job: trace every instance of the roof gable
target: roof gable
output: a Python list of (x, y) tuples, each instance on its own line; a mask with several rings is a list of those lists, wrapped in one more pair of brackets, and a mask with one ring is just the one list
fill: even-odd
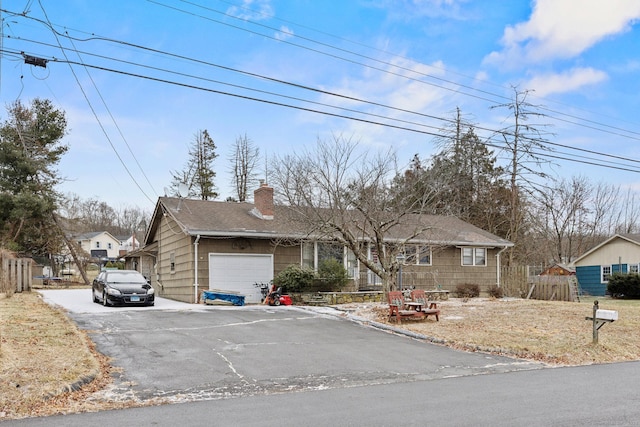
[(91, 241), (91, 240), (103, 235), (108, 238), (114, 240), (112, 241), (121, 242), (120, 239), (117, 238), (110, 234), (109, 232), (105, 231), (99, 231), (95, 232), (89, 232), (78, 235), (73, 238), (74, 240), (83, 241)]
[(614, 235), (597, 245), (592, 248), (574, 260), (570, 265), (575, 266), (579, 264), (587, 258), (593, 255), (602, 250), (613, 243), (617, 241), (622, 241), (631, 244), (631, 245), (640, 247), (640, 234), (614, 234)]

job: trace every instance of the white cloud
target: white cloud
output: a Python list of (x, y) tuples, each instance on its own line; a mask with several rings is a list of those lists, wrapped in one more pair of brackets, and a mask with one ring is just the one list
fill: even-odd
[(529, 89), (535, 90), (535, 95), (541, 97), (556, 93), (563, 93), (575, 90), (587, 85), (591, 85), (602, 82), (608, 78), (607, 74), (602, 71), (591, 68), (576, 68), (560, 73), (539, 75), (526, 82), (523, 86)]
[(245, 20), (250, 20), (254, 21), (263, 20), (271, 18), (274, 14), (273, 8), (271, 4), (271, 0), (244, 0), (240, 6), (232, 6), (227, 11), (228, 14)]
[(279, 30), (279, 32), (275, 33), (275, 38), (278, 40), (285, 40), (290, 38), (294, 36), (294, 31), (285, 26), (281, 26)]
[(499, 64), (532, 63), (550, 59), (575, 57), (603, 39), (629, 30), (640, 18), (640, 0), (535, 0), (530, 20), (506, 28), (501, 42), (504, 46), (503, 51), (493, 52), (487, 57), (486, 61)]
[[(438, 131), (431, 127), (424, 127), (417, 124), (441, 126), (442, 122), (400, 110), (413, 111), (425, 114), (434, 114), (434, 111), (441, 111), (453, 101), (452, 93), (441, 87), (442, 83), (438, 82), (434, 85), (426, 84), (418, 80), (428, 81), (426, 74), (441, 77), (445, 75), (444, 64), (437, 62), (430, 66), (399, 57), (392, 62), (393, 64), (387, 67), (388, 72), (380, 73), (375, 70), (367, 70), (363, 75), (348, 77), (332, 86), (324, 88), (328, 91), (359, 99), (363, 99), (384, 105), (394, 106), (398, 110), (390, 110), (381, 106), (361, 103), (353, 100), (339, 99), (324, 94), (319, 101), (333, 105), (337, 105), (382, 116), (362, 116), (353, 112), (341, 112), (336, 110), (337, 113), (373, 121), (385, 123), (384, 116), (397, 120), (406, 120), (407, 123), (394, 121), (394, 125), (432, 132)], [(381, 144), (398, 149), (410, 140), (425, 140), (424, 135), (403, 133), (403, 139), (399, 141), (396, 130), (360, 122), (352, 121), (342, 125), (340, 131), (347, 135), (357, 135), (363, 144)]]
[(388, 14), (398, 19), (417, 19), (425, 17), (444, 17), (458, 19), (464, 19), (464, 15), (465, 11), (462, 5), (469, 2), (469, 0), (373, 0), (370, 5), (378, 8), (387, 10)]

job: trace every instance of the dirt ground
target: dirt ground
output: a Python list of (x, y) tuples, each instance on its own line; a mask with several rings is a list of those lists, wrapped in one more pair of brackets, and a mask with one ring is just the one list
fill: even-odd
[[(600, 300), (600, 308), (619, 311), (619, 320), (602, 328), (599, 333), (599, 344), (592, 344), (592, 323), (584, 319), (592, 313), (593, 299), (577, 303), (508, 299), (499, 300), (478, 298), (467, 300), (453, 298), (439, 303), (441, 311), (440, 322), (430, 317), (427, 321), (409, 321), (397, 326), (431, 342), (467, 351), (495, 353), (558, 365), (577, 365), (635, 360), (640, 359), (640, 301)], [(84, 332), (79, 330), (62, 311), (45, 304), (37, 293), (20, 293), (7, 298), (0, 295), (0, 420), (137, 406), (144, 403), (133, 401), (114, 401), (109, 394), (111, 371), (108, 359), (95, 351), (93, 344)], [(384, 304), (351, 304), (334, 307), (343, 314), (363, 323), (377, 323), (388, 325), (388, 306)]]

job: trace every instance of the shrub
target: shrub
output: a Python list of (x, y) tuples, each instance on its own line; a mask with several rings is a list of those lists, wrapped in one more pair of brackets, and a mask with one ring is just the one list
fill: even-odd
[(349, 281), (349, 274), (340, 261), (330, 258), (321, 262), (318, 268), (318, 277), (316, 281), (317, 292), (324, 292), (341, 291)]
[(503, 288), (500, 287), (496, 285), (494, 285), (489, 288), (488, 292), (491, 297), (496, 298), (498, 299), (503, 298), (504, 295)]
[(456, 287), (454, 292), (457, 297), (462, 298), (474, 298), (480, 296), (480, 289), (479, 285), (470, 283), (465, 283), (463, 284), (458, 284)]
[(286, 268), (276, 275), (273, 281), (276, 287), (282, 287), (284, 292), (308, 292), (312, 290), (316, 276), (316, 273), (310, 269), (293, 264), (286, 267)]
[(607, 285), (607, 291), (615, 298), (629, 298), (636, 299), (640, 298), (640, 275), (636, 274), (625, 274), (615, 273), (609, 277), (609, 281)]

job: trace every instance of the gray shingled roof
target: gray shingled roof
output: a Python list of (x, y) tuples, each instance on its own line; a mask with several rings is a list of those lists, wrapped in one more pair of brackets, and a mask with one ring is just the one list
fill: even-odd
[[(206, 237), (286, 238), (302, 238), (307, 236), (300, 225), (291, 220), (292, 210), (284, 206), (275, 206), (274, 216), (272, 220), (264, 219), (255, 214), (254, 204), (248, 203), (207, 201), (166, 197), (161, 197), (158, 201), (147, 238), (154, 235), (162, 214), (166, 213), (176, 220), (185, 234)], [(511, 242), (451, 216), (411, 215), (406, 217), (402, 224), (394, 227), (387, 239), (392, 240), (405, 238), (418, 227), (430, 226), (431, 228), (415, 241), (436, 244), (468, 246), (507, 247), (514, 245)], [(147, 244), (153, 243), (147, 240)]]

